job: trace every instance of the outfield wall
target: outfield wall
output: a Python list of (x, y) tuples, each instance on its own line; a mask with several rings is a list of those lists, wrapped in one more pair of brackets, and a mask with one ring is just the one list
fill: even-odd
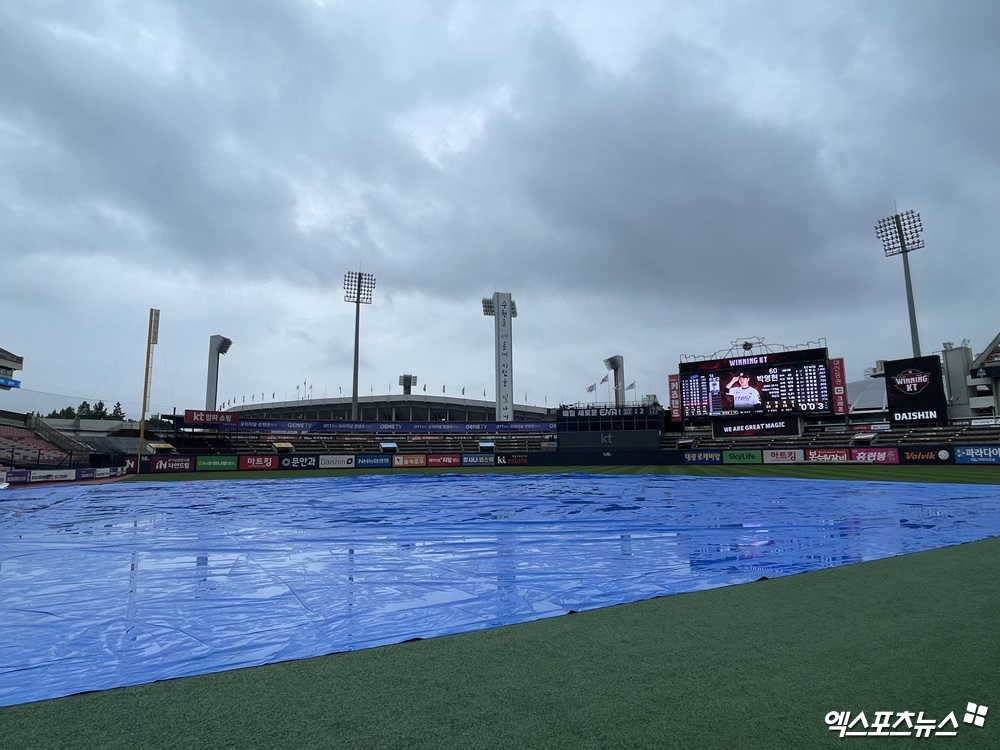
[[(1000, 445), (949, 446), (945, 445), (920, 445), (916, 446), (770, 449), (645, 449), (637, 448), (622, 450), (578, 449), (571, 452), (477, 453), (381, 453), (348, 455), (308, 454), (279, 454), (216, 456), (156, 455), (143, 457), (141, 473), (220, 471), (292, 471), (326, 469), (456, 468), (461, 467), (503, 466), (658, 465), (699, 465), (827, 463), (878, 464), (884, 465), (919, 464), (1000, 465)], [(135, 456), (129, 456), (128, 470), (135, 473)]]
[[(1000, 445), (918, 446), (745, 449), (595, 450), (578, 449), (571, 452), (488, 453), (383, 453), (346, 455), (334, 454), (274, 454), (218, 456), (154, 455), (142, 456), (140, 474), (170, 473), (283, 471), (294, 472), (333, 469), (386, 469), (533, 466), (544, 467), (575, 466), (763, 465), (836, 463), (841, 464), (906, 465), (1000, 465)], [(136, 455), (130, 455), (125, 467), (73, 469), (37, 469), (0, 472), (0, 481), (14, 484), (95, 480), (136, 473)]]

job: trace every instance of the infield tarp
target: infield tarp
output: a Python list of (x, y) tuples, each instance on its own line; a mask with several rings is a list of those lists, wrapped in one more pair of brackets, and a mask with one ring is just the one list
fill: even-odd
[(41, 487), (0, 491), (0, 705), (349, 650), (519, 622), (658, 596), (733, 584), (971, 541), (1000, 534), (1000, 508), (995, 487), (670, 476), (575, 476), (375, 476), (226, 482), (128, 483), (83, 487)]

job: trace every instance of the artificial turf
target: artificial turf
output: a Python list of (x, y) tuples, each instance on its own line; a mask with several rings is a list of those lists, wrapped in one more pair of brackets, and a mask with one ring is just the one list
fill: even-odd
[[(342, 654), (86, 694), (0, 709), (0, 748), (6, 750), (75, 748), (294, 749), (347, 748), (817, 748), (846, 746), (983, 748), (1000, 746), (1000, 717), (988, 715), (983, 729), (962, 722), (966, 703), (996, 704), (1000, 686), (1000, 538), (697, 593), (672, 596), (493, 629)], [(876, 711), (921, 711), (938, 721), (954, 710), (959, 724), (957, 737), (840, 738), (823, 720), (833, 710), (861, 712), (872, 722)]]

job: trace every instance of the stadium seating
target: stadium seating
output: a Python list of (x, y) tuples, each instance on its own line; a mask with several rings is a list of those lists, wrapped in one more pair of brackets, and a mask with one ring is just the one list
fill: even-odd
[(22, 467), (47, 467), (64, 465), (71, 459), (70, 455), (56, 446), (40, 438), (30, 429), (8, 425), (0, 425), (0, 458), (8, 465)]

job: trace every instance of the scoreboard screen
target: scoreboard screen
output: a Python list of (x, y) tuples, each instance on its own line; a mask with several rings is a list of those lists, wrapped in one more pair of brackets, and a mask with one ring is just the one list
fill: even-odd
[(679, 367), (683, 420), (760, 415), (790, 415), (832, 413), (827, 349), (823, 348), (681, 363)]

